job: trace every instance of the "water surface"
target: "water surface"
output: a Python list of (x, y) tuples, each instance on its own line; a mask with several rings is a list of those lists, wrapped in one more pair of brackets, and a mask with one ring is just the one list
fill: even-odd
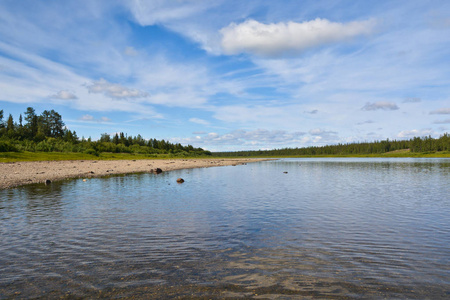
[[(176, 297), (233, 298), (241, 297), (297, 299), (303, 297), (340, 299), (357, 298), (392, 298), (441, 299), (450, 298), (450, 159), (405, 159), (321, 158), (317, 159), (287, 159), (236, 166), (173, 171), (160, 174), (144, 174), (59, 182), (49, 186), (35, 185), (0, 191), (0, 298), (130, 297), (143, 298), (172, 298)], [(175, 183), (178, 176), (187, 180), (182, 184)]]

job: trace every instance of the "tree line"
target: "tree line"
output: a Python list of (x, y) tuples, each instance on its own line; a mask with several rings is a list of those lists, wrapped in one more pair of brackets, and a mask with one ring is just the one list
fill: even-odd
[(231, 152), (214, 152), (213, 155), (222, 157), (233, 156), (304, 156), (327, 155), (351, 155), (380, 154), (398, 150), (403, 150), (408, 149), (414, 153), (420, 153), (446, 151), (450, 151), (450, 137), (448, 133), (444, 133), (440, 138), (424, 137), (415, 137), (409, 140), (384, 140), (371, 142), (351, 143), (322, 146), (316, 146), (301, 148), (288, 148), (269, 150), (243, 151)]
[(28, 107), (24, 113), (24, 118), (21, 113), (17, 123), (11, 114), (4, 121), (4, 111), (0, 109), (0, 152), (7, 152), (28, 151), (35, 152), (39, 151), (46, 152), (80, 152), (97, 155), (102, 152), (123, 153), (156, 154), (170, 154), (181, 156), (211, 155), (211, 153), (200, 148), (194, 148), (192, 145), (184, 146), (178, 143), (176, 144), (163, 140), (151, 139), (144, 139), (141, 135), (133, 136), (128, 136), (122, 132), (111, 135), (104, 133), (98, 141), (78, 137), (76, 132), (68, 129), (65, 125), (60, 114), (53, 110), (44, 110), (39, 116), (33, 107)]

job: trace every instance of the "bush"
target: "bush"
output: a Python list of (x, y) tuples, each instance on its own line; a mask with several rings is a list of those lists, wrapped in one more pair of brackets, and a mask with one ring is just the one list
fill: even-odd
[(86, 154), (92, 155), (99, 156), (99, 154), (96, 150), (92, 149), (88, 149), (83, 152)]
[(0, 141), (0, 152), (18, 152), (18, 149), (8, 141)]

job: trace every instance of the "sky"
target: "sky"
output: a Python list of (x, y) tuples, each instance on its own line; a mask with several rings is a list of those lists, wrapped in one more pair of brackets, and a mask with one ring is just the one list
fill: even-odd
[(415, 136), (439, 137), (450, 129), (450, 1), (442, 0), (377, 1), (293, 0), (247, 0), (74, 0), (0, 0), (0, 106), (6, 117), (11, 113), (15, 120), (31, 105), (39, 115), (43, 110), (53, 109), (61, 114), (68, 129), (75, 130), (79, 137), (98, 139), (102, 133), (123, 132), (133, 136), (140, 134), (145, 138), (161, 139), (214, 151), (273, 149), (392, 139), (408, 139)]

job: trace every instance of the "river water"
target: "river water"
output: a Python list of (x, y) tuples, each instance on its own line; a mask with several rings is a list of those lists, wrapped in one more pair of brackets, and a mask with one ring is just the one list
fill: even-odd
[[(228, 298), (283, 299), (316, 298), (347, 299), (351, 298), (450, 299), (450, 159), (313, 158), (309, 159), (284, 159), (237, 166), (172, 171), (160, 174), (144, 174), (59, 182), (48, 185), (33, 185), (0, 191), (0, 298), (143, 298)], [(175, 182), (178, 176), (186, 179), (182, 185)]]

